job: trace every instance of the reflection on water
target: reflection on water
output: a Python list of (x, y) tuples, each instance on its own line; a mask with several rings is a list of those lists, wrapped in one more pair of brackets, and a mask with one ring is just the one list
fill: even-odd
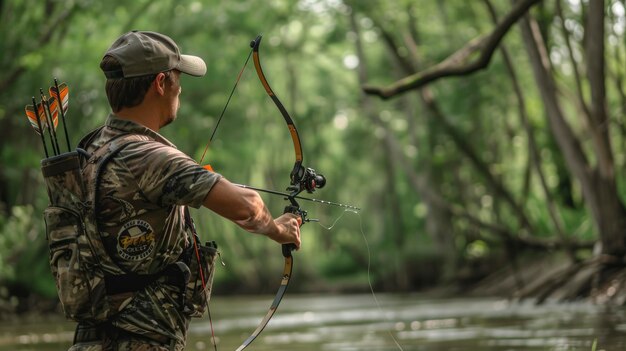
[[(399, 350), (394, 341), (394, 337), (404, 350), (445, 351), (516, 351), (543, 350), (566, 351), (580, 350), (591, 351), (593, 342), (597, 340), (597, 350), (615, 351), (626, 350), (626, 309), (579, 304), (548, 304), (536, 306), (531, 303), (511, 303), (497, 299), (434, 299), (416, 295), (377, 295), (382, 309), (377, 307), (371, 295), (329, 296), (305, 296), (287, 295), (266, 329), (248, 349), (262, 351), (298, 350), (361, 351), (375, 350), (385, 351)], [(246, 297), (232, 298), (214, 296), (211, 309), (218, 350), (234, 350), (254, 329), (269, 307), (272, 297)], [(72, 338), (72, 324), (56, 320), (31, 322), (21, 325), (4, 323), (0, 328), (0, 350), (60, 350), (68, 348)], [(192, 322), (187, 350), (212, 350), (210, 321), (206, 317)]]

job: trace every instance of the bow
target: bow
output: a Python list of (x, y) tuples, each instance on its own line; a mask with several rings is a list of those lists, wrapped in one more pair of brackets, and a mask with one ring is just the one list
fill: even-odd
[[(301, 192), (313, 193), (315, 189), (324, 187), (326, 180), (324, 176), (316, 173), (314, 169), (303, 166), (303, 155), (300, 137), (293, 120), (270, 86), (261, 67), (259, 52), (262, 36), (258, 35), (250, 44), (252, 50), (239, 74), (225, 106), (217, 122), (214, 130), (201, 158), (200, 163), (204, 160), (206, 152), (231, 98), (251, 55), (254, 63), (257, 74), (266, 92), (270, 97), (282, 115), (287, 125), (294, 145), (295, 161), (290, 174), (290, 183), (286, 192), (281, 192), (254, 187), (246, 185), (236, 184), (237, 186), (271, 194), (284, 196), (289, 202), (282, 213), (292, 213), (297, 215), (302, 219), (301, 224), (317, 220), (307, 218), (307, 212), (302, 209), (297, 200), (299, 199), (331, 205), (359, 212), (359, 207), (299, 196)], [(264, 329), (276, 311), (285, 293), (292, 275), (293, 265), (292, 251), (296, 248), (294, 244), (282, 244), (282, 252), (284, 259), (284, 265), (282, 277), (278, 290), (268, 311), (252, 334), (238, 347), (236, 351), (242, 351), (251, 344)], [(206, 170), (213, 171), (210, 165), (205, 165)]]
[[(287, 196), (289, 203), (284, 209), (284, 213), (292, 213), (300, 216), (302, 220), (301, 225), (308, 221), (306, 211), (302, 210), (296, 198), (301, 192), (306, 190), (310, 194), (317, 188), (325, 186), (326, 180), (321, 174), (317, 174), (312, 168), (306, 168), (302, 165), (303, 159), (303, 154), (299, 135), (293, 120), (281, 102), (271, 88), (262, 69), (259, 54), (259, 50), (261, 42), (262, 36), (258, 35), (250, 44), (252, 48), (252, 56), (256, 72), (265, 90), (272, 100), (282, 115), (287, 125), (293, 142), (295, 154), (295, 160), (294, 165), (290, 174), (290, 183)], [(278, 290), (268, 311), (255, 330), (236, 350), (241, 351), (251, 344), (263, 330), (276, 311), (285, 293), (292, 275), (293, 263), (293, 257), (291, 252), (295, 249), (295, 244), (282, 244), (282, 253), (284, 257), (284, 265), (282, 279)]]

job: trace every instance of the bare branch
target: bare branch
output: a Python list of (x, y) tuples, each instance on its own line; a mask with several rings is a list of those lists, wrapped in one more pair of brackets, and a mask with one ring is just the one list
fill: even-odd
[(490, 34), (480, 36), (472, 40), (439, 64), (417, 73), (404, 78), (386, 87), (381, 87), (368, 85), (364, 85), (362, 88), (365, 93), (380, 96), (381, 98), (388, 99), (404, 92), (422, 87), (431, 82), (444, 77), (453, 76), (460, 76), (467, 75), (487, 67), (495, 50), (504, 36), (510, 29), (530, 8), (542, 0), (525, 0), (518, 2), (508, 15), (502, 20)]

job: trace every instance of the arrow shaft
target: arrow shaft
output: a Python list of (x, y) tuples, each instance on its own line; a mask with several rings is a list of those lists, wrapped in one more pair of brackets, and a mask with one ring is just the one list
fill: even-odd
[[(358, 211), (362, 209), (355, 206), (338, 203), (330, 201), (317, 199), (313, 198), (304, 197), (297, 195), (292, 197), (308, 201), (325, 204), (353, 210)], [(286, 198), (291, 197), (289, 193), (272, 190), (255, 187), (247, 185), (239, 184), (233, 184), (236, 186), (257, 191), (286, 197)]]
[(51, 133), (50, 138), (51, 136), (51, 141), (55, 155), (60, 155), (60, 150), (56, 133), (53, 117), (49, 108), (48, 102), (44, 94), (42, 89), (40, 89), (41, 101), (42, 106), (44, 111), (44, 115), (46, 116), (48, 127), (49, 132)]
[[(56, 78), (54, 78), (54, 82), (56, 90), (56, 97), (59, 110), (62, 118), (65, 135), (67, 144), (68, 152), (72, 151), (71, 150), (68, 132), (65, 118), (64, 105), (62, 94), (59, 88), (58, 82)], [(69, 90), (68, 93), (69, 95)]]
[(45, 154), (47, 159), (48, 157), (49, 159), (49, 155), (45, 140), (44, 134), (40, 118), (35, 98), (33, 95), (32, 100), (33, 106), (32, 106), (34, 114), (35, 114), (37, 125), (39, 130), (38, 134), (40, 135), (44, 149)]
[(43, 118), (47, 119), (46, 120), (46, 128), (48, 132), (49, 137), (52, 148), (52, 152), (55, 156), (59, 154), (56, 147), (55, 146), (54, 138), (52, 133), (52, 129), (54, 129), (49, 125), (52, 123), (49, 119), (47, 113), (43, 103), (39, 103), (42, 107)]

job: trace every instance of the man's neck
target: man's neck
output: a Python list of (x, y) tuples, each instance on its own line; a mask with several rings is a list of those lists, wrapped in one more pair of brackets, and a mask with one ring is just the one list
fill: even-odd
[(153, 109), (148, 108), (145, 104), (141, 104), (134, 107), (128, 108), (124, 108), (114, 114), (123, 119), (129, 120), (142, 125), (154, 131), (155, 132), (159, 132), (160, 126), (158, 115)]

